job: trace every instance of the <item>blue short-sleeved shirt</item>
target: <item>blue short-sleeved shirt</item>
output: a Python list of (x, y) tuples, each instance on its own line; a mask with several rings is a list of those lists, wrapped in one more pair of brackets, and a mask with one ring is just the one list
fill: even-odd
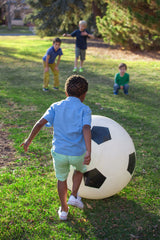
[(83, 133), (83, 126), (86, 125), (91, 125), (91, 112), (90, 108), (81, 102), (79, 98), (69, 96), (66, 99), (59, 102), (53, 103), (43, 116), (43, 118), (47, 120), (51, 125), (53, 125), (54, 130), (53, 135), (53, 140), (52, 142), (54, 151), (57, 153), (65, 155), (75, 156), (79, 156), (85, 153), (86, 149)]
[[(87, 49), (87, 36), (83, 36), (81, 35), (81, 31), (79, 30), (75, 30), (75, 31), (71, 33), (72, 38), (73, 37), (76, 37), (76, 47), (80, 48), (81, 49)], [(85, 31), (89, 34), (90, 33), (86, 30), (83, 31)]]
[(46, 61), (46, 58), (48, 54), (50, 56), (49, 60), (49, 64), (50, 64), (54, 63), (57, 56), (59, 55), (59, 56), (63, 55), (62, 49), (60, 47), (56, 52), (53, 45), (52, 47), (49, 48), (46, 53), (44, 57), (43, 56), (43, 61)]

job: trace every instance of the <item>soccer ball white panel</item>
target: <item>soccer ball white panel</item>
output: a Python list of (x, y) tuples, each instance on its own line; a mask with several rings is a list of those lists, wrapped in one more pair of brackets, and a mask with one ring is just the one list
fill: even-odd
[[(92, 146), (91, 163), (87, 167), (87, 171), (84, 175), (79, 191), (79, 196), (90, 199), (100, 199), (108, 197), (113, 195), (117, 193), (123, 189), (128, 183), (131, 179), (134, 171), (135, 166), (136, 158), (135, 150), (133, 142), (131, 138), (124, 128), (112, 119), (102, 116), (96, 115), (92, 115), (92, 123), (91, 127), (92, 139)], [(72, 188), (72, 176), (74, 170), (72, 166), (67, 180), (69, 190)]]

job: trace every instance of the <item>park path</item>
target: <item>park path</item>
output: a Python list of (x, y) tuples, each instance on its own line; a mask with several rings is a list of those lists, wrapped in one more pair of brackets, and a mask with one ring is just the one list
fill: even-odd
[(24, 34), (18, 34), (14, 33), (16, 34), (12, 33), (8, 33), (10, 34), (4, 33), (5, 34), (0, 33), (0, 36), (31, 36), (36, 34), (30, 33), (26, 34), (28, 33)]

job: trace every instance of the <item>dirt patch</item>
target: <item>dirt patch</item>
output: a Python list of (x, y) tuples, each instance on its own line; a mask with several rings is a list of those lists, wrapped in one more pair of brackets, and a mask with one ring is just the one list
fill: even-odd
[[(87, 42), (88, 49), (87, 50), (87, 54), (92, 54), (95, 56), (102, 56), (106, 55), (112, 58), (113, 59), (124, 59), (136, 61), (137, 60), (143, 60), (147, 61), (160, 60), (160, 51), (145, 51), (135, 50), (133, 51), (127, 50), (119, 46), (113, 46), (106, 43), (101, 39), (97, 38), (98, 39), (88, 39)], [(62, 38), (62, 42), (67, 43), (71, 43), (71, 44), (75, 43), (75, 39), (73, 38)]]
[(138, 51), (132, 52), (128, 50), (118, 49), (113, 49), (109, 47), (107, 48), (97, 47), (99, 48), (92, 47), (88, 47), (87, 52), (87, 54), (90, 54), (94, 56), (102, 57), (102, 59), (105, 55), (106, 59), (108, 57), (112, 59), (123, 60), (121, 59), (125, 60), (138, 61), (138, 60), (151, 61), (159, 61), (160, 59), (160, 52), (157, 51), (143, 52)]
[(14, 164), (15, 156), (15, 152), (16, 152), (14, 148), (13, 149), (13, 144), (9, 138), (9, 133), (5, 131), (0, 130), (0, 167), (2, 167), (12, 165)]

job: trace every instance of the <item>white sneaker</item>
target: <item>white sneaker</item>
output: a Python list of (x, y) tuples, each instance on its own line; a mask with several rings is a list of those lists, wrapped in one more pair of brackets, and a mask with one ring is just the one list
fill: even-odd
[(61, 207), (59, 207), (58, 213), (60, 220), (67, 220), (68, 212), (62, 211), (61, 212)]
[(84, 205), (82, 201), (81, 202), (81, 197), (78, 196), (78, 194), (76, 199), (72, 194), (69, 198), (68, 203), (68, 205), (71, 205), (77, 207), (81, 209), (83, 209)]

